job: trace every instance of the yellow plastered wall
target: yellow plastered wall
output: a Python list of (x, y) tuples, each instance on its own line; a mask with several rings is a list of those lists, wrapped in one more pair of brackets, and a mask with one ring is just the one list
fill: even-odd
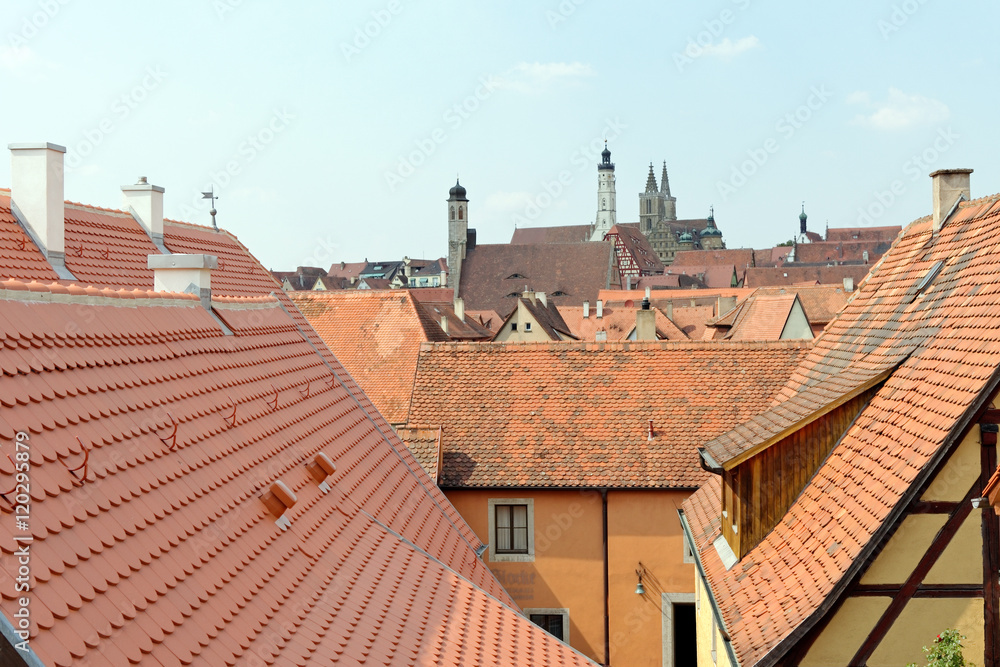
[(490, 562), (488, 551), (482, 558), (520, 608), (569, 608), (570, 630), (570, 645), (598, 663), (603, 663), (604, 639), (603, 533), (601, 495), (597, 492), (505, 490), (452, 490), (445, 492), (449, 499), (484, 543), (494, 542), (489, 534), (488, 499), (493, 498), (529, 498), (533, 499), (535, 558), (533, 562)]
[(983, 584), (983, 563), (980, 555), (983, 551), (982, 532), (982, 509), (974, 509), (963, 523), (935, 564), (924, 578), (923, 583), (928, 584)]
[(983, 621), (984, 603), (982, 599), (914, 598), (907, 605), (867, 663), (868, 667), (895, 667), (910, 663), (925, 664), (922, 647), (931, 645), (939, 633), (952, 627), (965, 636), (963, 654), (966, 660), (978, 665), (984, 665), (985, 650)]
[[(713, 619), (713, 611), (705, 582), (696, 571), (696, 590), (697, 663), (698, 667), (735, 667), (731, 662), (723, 641), (722, 635)], [(715, 649), (713, 657), (713, 635), (715, 643)]]
[(980, 431), (978, 427), (972, 427), (956, 452), (951, 456), (946, 465), (936, 476), (934, 480), (920, 499), (927, 501), (944, 501), (957, 502), (963, 500), (970, 489), (980, 475), (981, 469), (981, 456)]
[[(693, 594), (695, 566), (691, 563), (684, 563), (684, 538), (677, 510), (689, 494), (677, 491), (608, 491), (610, 662), (611, 664), (635, 667), (662, 667), (664, 647), (662, 594)], [(636, 571), (641, 561), (646, 572), (643, 582), (645, 592), (642, 596), (635, 593), (638, 581)], [(674, 642), (694, 642), (696, 637), (673, 637)]]
[(936, 535), (947, 519), (946, 515), (925, 514), (908, 516), (897, 529), (875, 561), (869, 568), (861, 580), (862, 585), (875, 584), (901, 584), (905, 582), (927, 550)]
[(827, 626), (815, 641), (799, 667), (827, 667), (833, 665), (848, 665), (853, 657), (891, 602), (890, 597), (858, 597), (847, 599)]

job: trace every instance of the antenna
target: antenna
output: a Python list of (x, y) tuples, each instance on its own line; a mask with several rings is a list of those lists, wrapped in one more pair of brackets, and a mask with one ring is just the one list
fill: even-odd
[(215, 200), (220, 198), (214, 194), (214, 183), (209, 192), (202, 192), (203, 199), (208, 199), (212, 200), (212, 208), (210, 209), (210, 213), (212, 217), (212, 226), (215, 231), (219, 231), (216, 222), (216, 217), (217, 211), (215, 207)]

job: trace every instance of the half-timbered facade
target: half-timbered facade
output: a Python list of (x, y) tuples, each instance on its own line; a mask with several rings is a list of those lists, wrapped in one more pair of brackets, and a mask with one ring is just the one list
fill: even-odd
[(831, 324), (768, 411), (705, 444), (701, 451), (703, 466), (717, 474), (683, 505), (682, 521), (697, 558), (699, 665), (843, 665), (862, 666), (923, 664), (923, 648), (949, 627), (964, 635), (964, 658), (980, 666), (1000, 662), (998, 586), (1000, 525), (989, 505), (989, 482), (996, 469), (996, 435), (1000, 414), (1000, 251), (1000, 195), (968, 202), (968, 170), (934, 173), (935, 213), (912, 224)]

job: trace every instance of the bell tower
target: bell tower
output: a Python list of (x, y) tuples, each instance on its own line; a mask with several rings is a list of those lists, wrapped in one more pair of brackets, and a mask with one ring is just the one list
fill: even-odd
[(454, 288), (455, 297), (457, 297), (459, 288), (462, 262), (465, 258), (468, 233), (468, 200), (466, 196), (466, 190), (456, 178), (456, 185), (450, 189), (447, 202), (448, 212), (448, 256), (449, 286)]
[(663, 196), (656, 182), (652, 163), (650, 163), (645, 192), (639, 194), (640, 203), (640, 231), (647, 236), (659, 221), (663, 219), (664, 211), (664, 205)]
[(611, 161), (611, 153), (607, 146), (607, 142), (605, 139), (605, 147), (601, 155), (603, 160), (598, 165), (598, 209), (590, 241), (601, 241), (606, 233), (616, 224), (615, 179), (614, 169), (615, 165)]

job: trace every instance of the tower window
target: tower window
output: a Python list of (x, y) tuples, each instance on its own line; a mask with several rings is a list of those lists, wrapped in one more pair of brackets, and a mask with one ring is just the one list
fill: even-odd
[(458, 212), (458, 216), (459, 220), (463, 220), (464, 219), (463, 214), (463, 207), (459, 207)]
[(454, 207), (450, 207), (450, 219), (453, 220), (455, 219), (455, 209)]
[(647, 214), (651, 213), (651, 200), (647, 200), (646, 203), (646, 212)]

